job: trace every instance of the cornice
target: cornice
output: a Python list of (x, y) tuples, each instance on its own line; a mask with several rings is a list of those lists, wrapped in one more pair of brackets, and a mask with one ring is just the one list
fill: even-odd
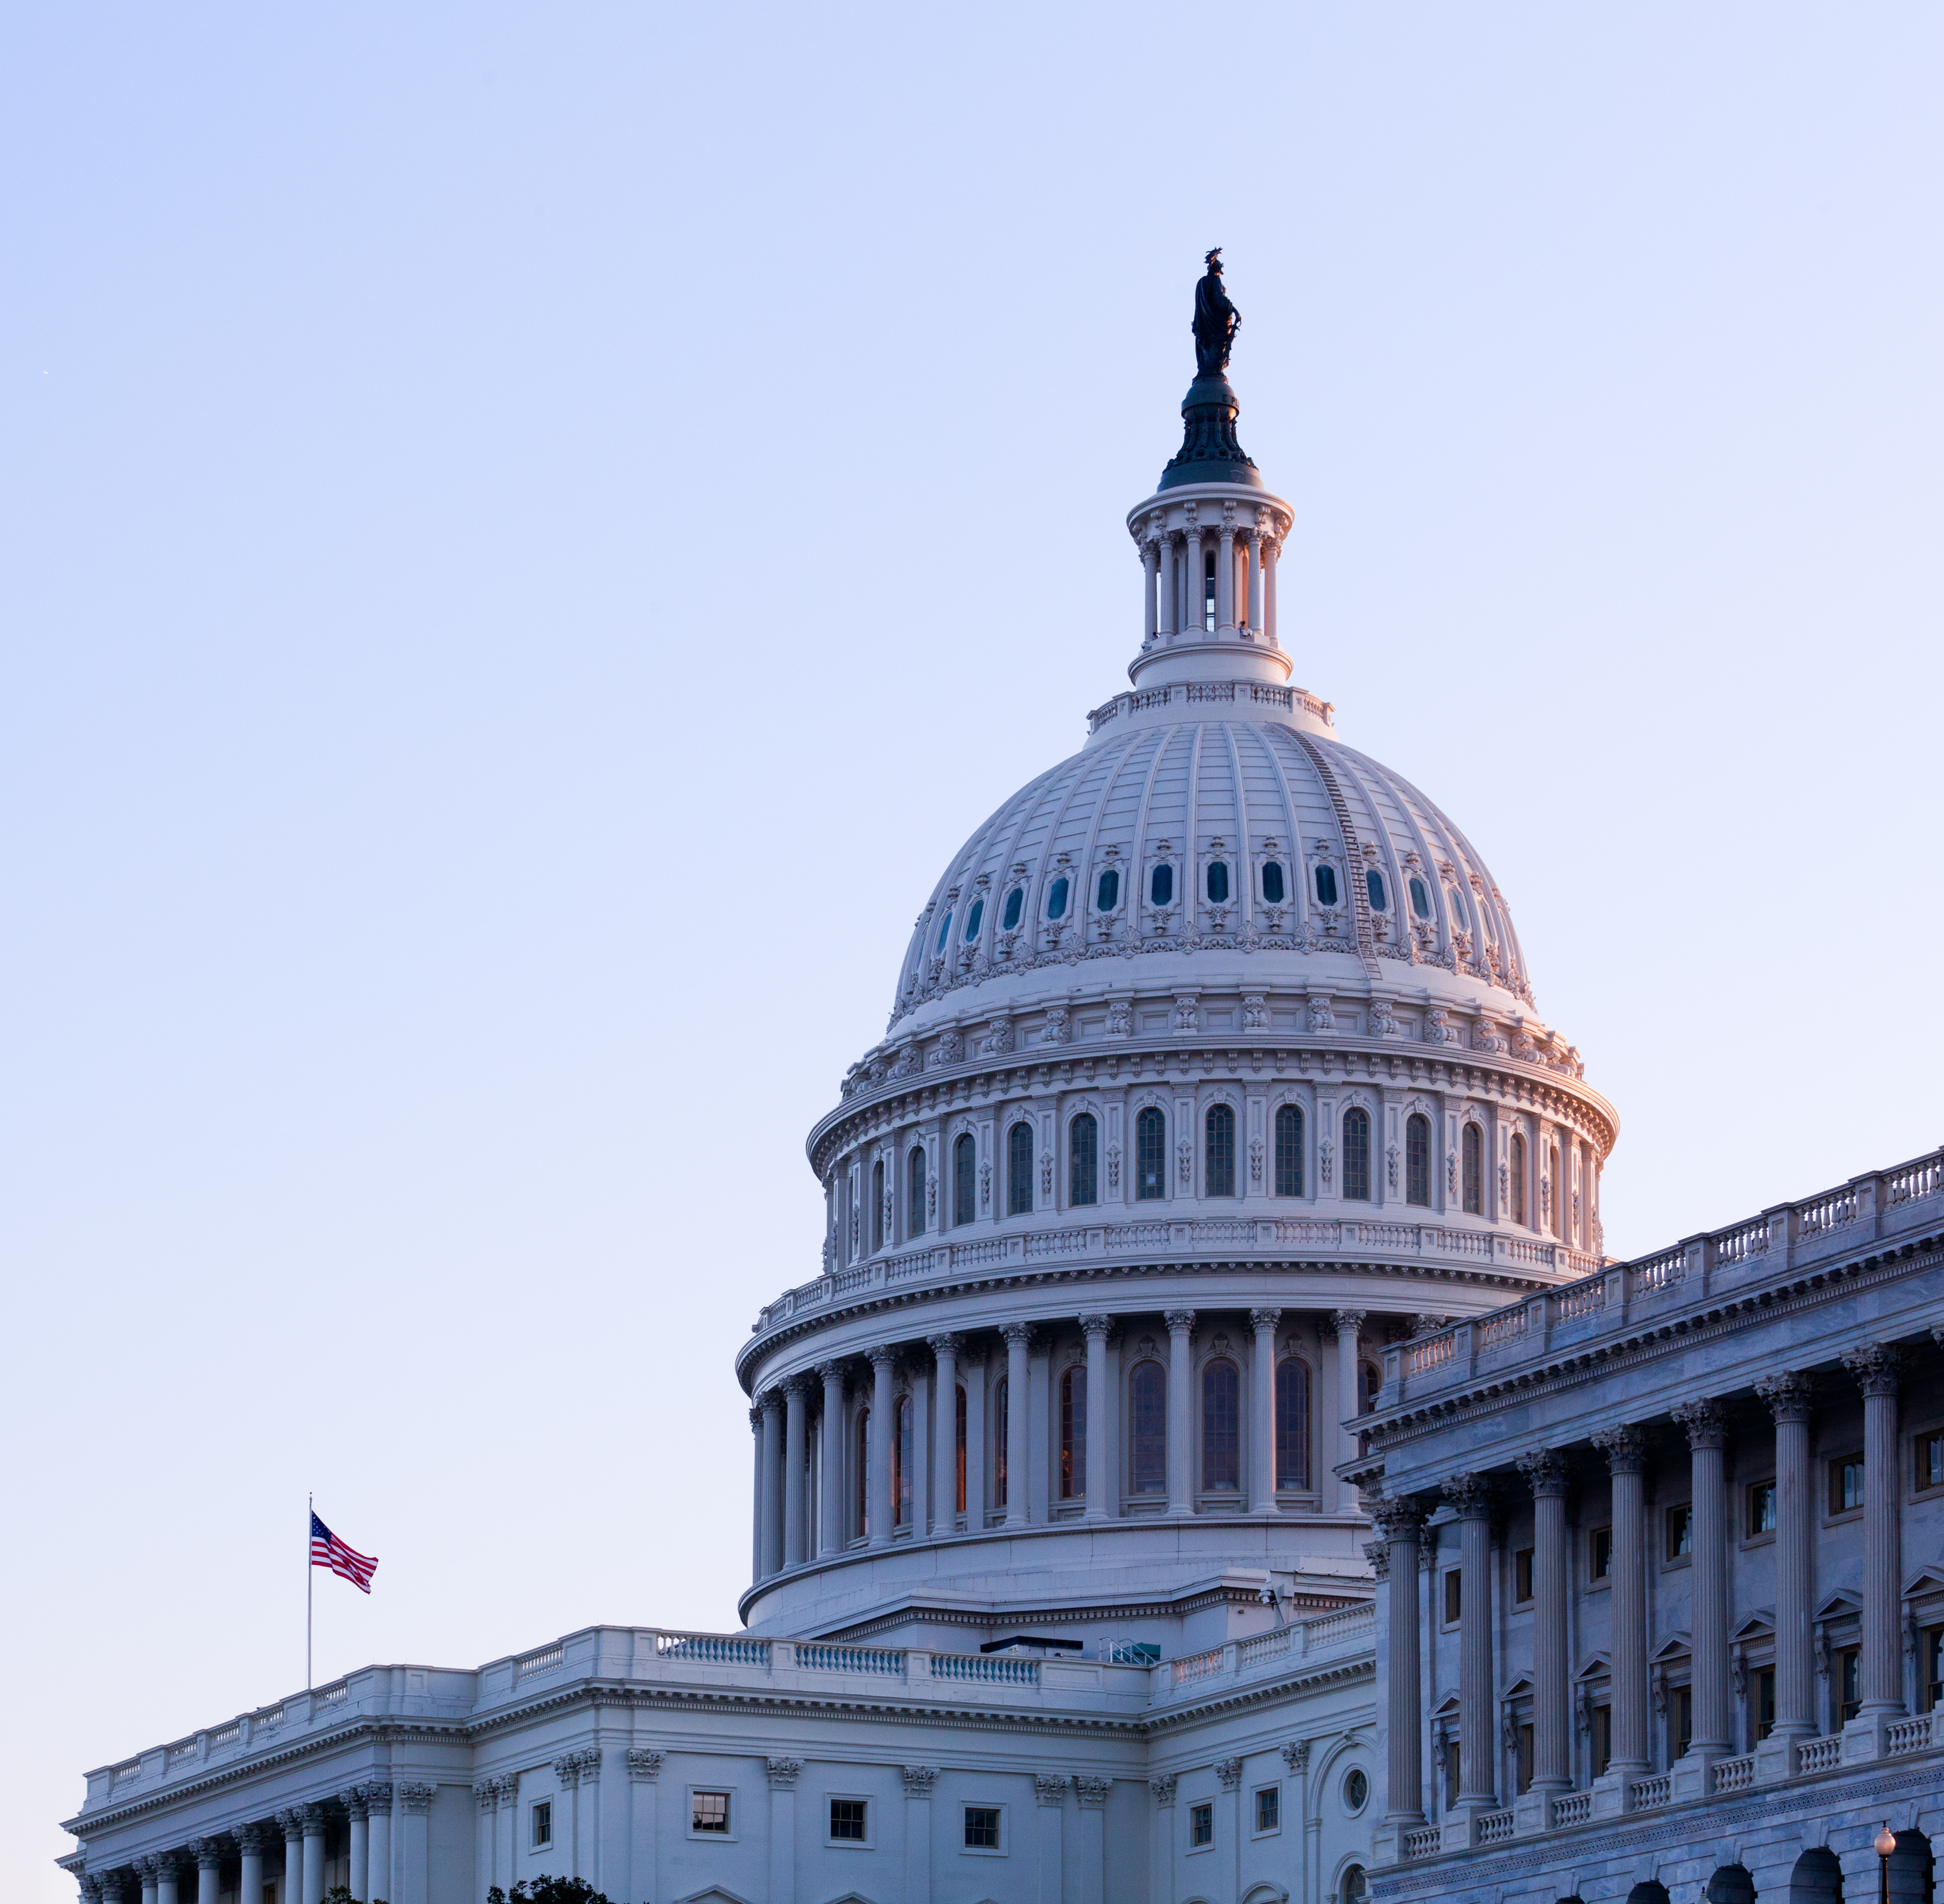
[(1193, 1699), (1183, 1706), (1155, 1716), (1144, 1726), (1144, 1736), (1152, 1737), (1220, 1715), (1334, 1687), (1376, 1681), (1374, 1646), (1340, 1660), (1295, 1672), (1274, 1675)]

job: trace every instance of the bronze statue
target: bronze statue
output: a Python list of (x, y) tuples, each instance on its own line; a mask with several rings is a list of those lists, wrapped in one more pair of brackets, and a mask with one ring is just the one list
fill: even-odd
[(1206, 273), (1197, 283), (1192, 329), (1195, 340), (1198, 378), (1220, 377), (1227, 368), (1233, 339), (1239, 325), (1239, 314), (1228, 297), (1223, 282), (1220, 250), (1218, 247), (1205, 254)]

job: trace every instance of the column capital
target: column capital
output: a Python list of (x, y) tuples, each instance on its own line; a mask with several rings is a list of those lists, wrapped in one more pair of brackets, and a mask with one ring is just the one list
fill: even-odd
[(1538, 1450), (1519, 1458), (1517, 1464), (1526, 1478), (1534, 1499), (1563, 1497), (1569, 1490), (1570, 1463), (1564, 1450)]
[(844, 1364), (840, 1360), (832, 1359), (817, 1364), (816, 1373), (825, 1383), (836, 1383), (841, 1386), (845, 1380)]
[(1893, 1344), (1872, 1343), (1862, 1345), (1844, 1353), (1841, 1358), (1844, 1366), (1857, 1382), (1866, 1398), (1894, 1396), (1898, 1391), (1899, 1354)]
[(1244, 1761), (1238, 1755), (1217, 1761), (1214, 1768), (1224, 1791), (1233, 1791), (1240, 1782)]
[(1355, 1337), (1358, 1334), (1366, 1318), (1366, 1312), (1345, 1309), (1335, 1312), (1333, 1317), (1333, 1325), (1340, 1338), (1346, 1336)]
[(652, 1782), (658, 1779), (665, 1760), (663, 1751), (648, 1748), (633, 1747), (627, 1749), (624, 1757), (629, 1776), (632, 1783)]
[(1453, 1477), (1444, 1484), (1442, 1491), (1460, 1521), (1489, 1520), (1493, 1504), (1493, 1486), (1490, 1476), (1477, 1473), (1465, 1473)]
[(1111, 1777), (1076, 1775), (1072, 1781), (1078, 1805), (1081, 1809), (1103, 1810), (1106, 1806), (1114, 1782)]
[(801, 1370), (786, 1377), (782, 1385), (786, 1395), (807, 1398), (814, 1392), (817, 1385), (815, 1378), (809, 1370)]
[(303, 1833), (306, 1836), (325, 1835), (328, 1825), (327, 1807), (321, 1802), (313, 1802), (302, 1806)]
[(301, 1838), (303, 1829), (303, 1812), (301, 1807), (290, 1807), (280, 1809), (275, 1815), (275, 1823), (281, 1830), (287, 1840)]
[(1063, 1806), (1069, 1782), (1066, 1776), (1041, 1773), (1033, 1775), (1038, 1806), (1043, 1808), (1058, 1808)]
[(784, 1407), (784, 1395), (780, 1385), (773, 1385), (763, 1391), (758, 1398), (758, 1408), (763, 1412), (780, 1411)]
[(1174, 1804), (1178, 1779), (1177, 1773), (1152, 1776), (1148, 1781), (1150, 1792), (1158, 1807), (1171, 1807)]
[(369, 1815), (364, 1786), (355, 1786), (343, 1789), (337, 1795), (338, 1801), (352, 1819), (364, 1819)]
[(1367, 1510), (1374, 1522), (1382, 1529), (1386, 1541), (1395, 1538), (1411, 1542), (1419, 1539), (1429, 1514), (1426, 1506), (1416, 1496), (1383, 1496), (1368, 1503)]
[(766, 1758), (766, 1768), (768, 1785), (772, 1790), (793, 1789), (803, 1767), (803, 1761), (799, 1758), (787, 1756), (772, 1756)]
[(1098, 1313), (1090, 1313), (1078, 1317), (1080, 1325), (1090, 1345), (1096, 1340), (1105, 1341), (1116, 1319), (1112, 1315)]
[(1374, 1579), (1380, 1582), (1387, 1581), (1389, 1576), (1389, 1541), (1388, 1538), (1381, 1538), (1363, 1543), (1363, 1552), (1371, 1566)]
[(388, 1781), (369, 1782), (362, 1787), (368, 1812), (371, 1814), (389, 1813), (392, 1807), (394, 1789), (392, 1784)]
[(1311, 1741), (1306, 1740), (1289, 1741), (1278, 1749), (1292, 1775), (1306, 1771), (1311, 1751)]
[(472, 1788), (478, 1809), (482, 1813), (497, 1811), (499, 1799), (499, 1781), (497, 1777), (489, 1776), (475, 1782)]
[[(407, 1814), (423, 1815), (428, 1812), (436, 1795), (436, 1789), (432, 1784), (420, 1782), (411, 1782), (399, 1785), (396, 1789), (398, 1801)], [(509, 1783), (516, 1788), (518, 1775), (514, 1774), (509, 1780), (502, 1780), (503, 1786)]]
[(225, 1850), (224, 1841), (220, 1836), (198, 1837), (191, 1840), (188, 1848), (199, 1870), (214, 1870), (220, 1868)]
[(960, 1334), (948, 1332), (935, 1334), (925, 1338), (927, 1345), (936, 1358), (942, 1358), (949, 1356), (955, 1359), (962, 1352), (964, 1340)]
[(900, 1358), (900, 1351), (898, 1346), (887, 1343), (874, 1344), (866, 1351), (866, 1357), (875, 1371), (881, 1371), (894, 1368)]
[(940, 1770), (939, 1767), (924, 1765), (907, 1765), (900, 1768), (906, 1796), (909, 1798), (929, 1799)]
[(1000, 1324), (998, 1333), (1008, 1347), (1029, 1348), (1033, 1328), (1029, 1323), (1014, 1321)]
[(748, 1411), (749, 1423), (754, 1432), (760, 1435), (763, 1423), (764, 1410), (760, 1404), (752, 1402)]
[(232, 1835), (236, 1841), (241, 1854), (245, 1856), (260, 1854), (271, 1835), (265, 1826), (254, 1823), (246, 1823), (233, 1828)]
[(1813, 1380), (1806, 1372), (1786, 1371), (1757, 1380), (1754, 1385), (1756, 1393), (1768, 1407), (1776, 1423), (1806, 1423), (1810, 1420), (1813, 1406)]
[(1643, 1473), (1647, 1464), (1645, 1438), (1639, 1426), (1629, 1425), (1595, 1432), (1591, 1438), (1593, 1444), (1605, 1456), (1612, 1475)]
[(1672, 1420), (1685, 1429), (1691, 1451), (1724, 1447), (1727, 1438), (1725, 1412), (1718, 1401), (1704, 1398), (1678, 1404), (1670, 1410)]
[(1259, 1336), (1266, 1333), (1272, 1334), (1278, 1324), (1282, 1312), (1280, 1308), (1261, 1307), (1253, 1309), (1249, 1312), (1249, 1321), (1252, 1329)]
[(1164, 1324), (1171, 1334), (1192, 1333), (1195, 1324), (1196, 1312), (1193, 1309), (1174, 1309), (1164, 1312)]

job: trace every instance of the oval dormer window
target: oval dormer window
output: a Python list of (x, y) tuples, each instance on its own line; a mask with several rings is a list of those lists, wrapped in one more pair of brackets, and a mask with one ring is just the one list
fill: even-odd
[(1267, 905), (1281, 905), (1284, 902), (1285, 888), (1284, 871), (1279, 862), (1272, 860), (1263, 863), (1261, 874), (1263, 898)]
[(1002, 930), (1010, 931), (1017, 929), (1020, 923), (1023, 903), (1023, 889), (1015, 886), (1007, 895), (1002, 917)]
[(1067, 909), (1071, 884), (1066, 876), (1062, 875), (1053, 882), (1050, 890), (1047, 905), (1047, 918), (1055, 921), (1063, 918)]
[(1119, 881), (1118, 869), (1109, 868), (1100, 874), (1097, 890), (1097, 909), (1103, 912), (1112, 911), (1118, 904)]
[(1208, 903), (1219, 906), (1228, 903), (1229, 892), (1229, 871), (1226, 862), (1217, 860), (1210, 863), (1207, 869), (1206, 886)]
[(1172, 903), (1173, 875), (1172, 866), (1164, 864), (1155, 866), (1151, 876), (1150, 894), (1151, 903), (1156, 908), (1164, 908)]
[(952, 921), (953, 913), (949, 909), (943, 918), (934, 950), (942, 952), (946, 943)]
[(1333, 906), (1338, 903), (1338, 890), (1336, 875), (1333, 869), (1326, 865), (1320, 865), (1315, 868), (1315, 881), (1316, 895), (1319, 904), (1326, 906)]
[(1409, 881), (1410, 899), (1413, 912), (1419, 918), (1428, 920), (1432, 916), (1427, 887), (1422, 878), (1413, 877)]
[(1383, 912), (1386, 909), (1386, 886), (1382, 874), (1373, 868), (1367, 871), (1365, 877), (1367, 891), (1370, 906), (1374, 911)]
[(968, 912), (963, 936), (967, 943), (970, 943), (977, 937), (983, 918), (983, 900), (980, 898), (974, 901)]

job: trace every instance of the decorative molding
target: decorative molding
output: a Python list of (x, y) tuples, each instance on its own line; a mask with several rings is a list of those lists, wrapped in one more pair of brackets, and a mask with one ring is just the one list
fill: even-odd
[(1516, 1464), (1524, 1474), (1534, 1498), (1562, 1498), (1569, 1492), (1570, 1463), (1565, 1452), (1558, 1450), (1540, 1450), (1520, 1457)]
[(1768, 1407), (1776, 1423), (1807, 1423), (1813, 1411), (1813, 1380), (1805, 1372), (1786, 1371), (1771, 1376), (1758, 1378), (1753, 1384), (1756, 1394)]
[(1843, 1365), (1856, 1381), (1866, 1398), (1895, 1397), (1899, 1386), (1900, 1357), (1894, 1345), (1879, 1343), (1862, 1345), (1846, 1352), (1841, 1357)]
[(1712, 1399), (1700, 1398), (1675, 1405), (1669, 1411), (1672, 1420), (1686, 1430), (1690, 1450), (1724, 1447), (1727, 1438), (1726, 1415), (1720, 1402)]
[(1306, 1772), (1311, 1752), (1311, 1743), (1309, 1740), (1290, 1741), (1279, 1749), (1289, 1771), (1293, 1776)]
[(1610, 1474), (1643, 1473), (1647, 1463), (1645, 1438), (1639, 1426), (1629, 1425), (1596, 1432), (1590, 1438), (1592, 1442), (1606, 1457)]
[(1233, 1791), (1240, 1782), (1244, 1765), (1244, 1759), (1238, 1756), (1223, 1759), (1217, 1762), (1214, 1768), (1224, 1791)]
[(1158, 1807), (1170, 1807), (1174, 1804), (1178, 1782), (1178, 1774), (1170, 1773), (1151, 1776), (1148, 1781), (1149, 1790)]
[(632, 1746), (626, 1750), (625, 1758), (629, 1777), (634, 1783), (653, 1782), (658, 1779), (665, 1761), (665, 1753), (660, 1749)]
[(1469, 1472), (1453, 1476), (1443, 1484), (1442, 1493), (1460, 1521), (1489, 1519), (1493, 1506), (1493, 1488), (1491, 1478), (1487, 1474)]
[[(436, 1788), (429, 1783), (404, 1783), (396, 1788), (398, 1802), (404, 1812), (409, 1815), (422, 1816), (429, 1811), (436, 1795)], [(516, 1792), (519, 1774), (516, 1773), (502, 1780), (503, 1787), (509, 1786)]]
[(928, 1800), (932, 1795), (933, 1787), (940, 1773), (939, 1767), (920, 1764), (904, 1766), (900, 1769), (906, 1798)]
[(1037, 1803), (1041, 1808), (1057, 1808), (1063, 1806), (1069, 1780), (1064, 1776), (1039, 1773), (1033, 1775)]
[(1112, 1778), (1076, 1775), (1072, 1780), (1079, 1807), (1082, 1810), (1105, 1808), (1111, 1794), (1114, 1782)]
[(772, 1790), (793, 1789), (803, 1768), (803, 1760), (791, 1756), (770, 1756), (765, 1761), (768, 1785)]

